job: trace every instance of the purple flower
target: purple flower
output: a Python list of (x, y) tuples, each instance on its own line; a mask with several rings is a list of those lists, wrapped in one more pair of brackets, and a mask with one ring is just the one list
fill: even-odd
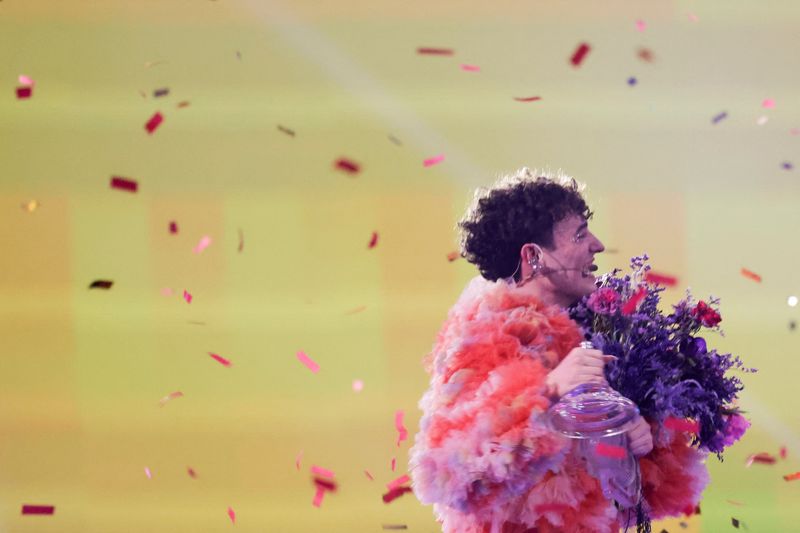
[(619, 294), (611, 288), (605, 287), (597, 290), (590, 295), (586, 303), (587, 306), (593, 311), (598, 314), (609, 315), (613, 314), (619, 309), (620, 298)]
[(739, 414), (733, 414), (728, 417), (723, 431), (724, 437), (723, 446), (727, 447), (740, 439), (751, 425), (749, 421)]

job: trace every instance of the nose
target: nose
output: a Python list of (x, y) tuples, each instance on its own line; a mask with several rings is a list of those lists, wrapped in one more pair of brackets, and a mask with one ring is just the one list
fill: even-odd
[(605, 249), (605, 247), (601, 241), (593, 234), (592, 233), (592, 237), (593, 241), (591, 246), (590, 249), (593, 254), (602, 253)]

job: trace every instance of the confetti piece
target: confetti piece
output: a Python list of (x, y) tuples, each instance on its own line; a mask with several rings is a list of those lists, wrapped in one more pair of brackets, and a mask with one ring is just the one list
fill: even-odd
[(184, 396), (183, 392), (178, 391), (176, 391), (171, 393), (159, 400), (159, 406), (162, 407), (169, 401), (173, 399), (176, 399)]
[(400, 487), (393, 489), (382, 495), (383, 502), (387, 504), (398, 498), (404, 494), (411, 492), (413, 490), (409, 487)]
[(230, 507), (228, 507), (227, 512), (228, 516), (233, 524), (235, 524), (236, 519), (236, 515), (234, 510)]
[(389, 140), (393, 143), (397, 145), (402, 145), (402, 143), (399, 139), (392, 135), (388, 135)]
[(177, 222), (173, 221), (172, 220), (169, 224), (169, 233), (172, 234), (177, 234), (179, 230), (178, 231), (178, 227)]
[(320, 507), (324, 498), (325, 490), (321, 488), (317, 488), (312, 504), (316, 507)]
[(759, 452), (761, 453), (752, 454), (747, 458), (745, 467), (750, 467), (753, 463), (771, 465), (776, 463), (777, 459), (772, 455), (766, 452)]
[(723, 111), (712, 118), (712, 124), (716, 124), (728, 117), (728, 113)]
[(296, 355), (299, 361), (305, 365), (313, 373), (317, 373), (319, 370), (319, 365), (308, 357), (303, 351), (298, 351)]
[(154, 89), (153, 96), (156, 97), (161, 97), (166, 96), (169, 94), (170, 90), (169, 88), (160, 88), (155, 90)]
[(541, 100), (541, 97), (537, 96), (534, 96), (530, 97), (516, 97), (512, 98), (516, 101), (521, 102), (530, 102), (537, 101)]
[(330, 492), (336, 492), (337, 488), (337, 484), (333, 481), (322, 478), (316, 477), (314, 479), (315, 486), (319, 489), (323, 489)]
[(791, 474), (785, 475), (784, 474), (783, 479), (786, 481), (795, 481), (800, 479), (800, 471)]
[(110, 183), (110, 187), (116, 189), (124, 190), (130, 192), (137, 192), (138, 188), (138, 184), (135, 180), (127, 178), (116, 176), (112, 176)]
[(636, 26), (637, 31), (642, 32), (646, 29), (647, 25), (645, 21), (643, 20), (636, 20), (635, 24)]
[(21, 511), (21, 515), (54, 515), (54, 506), (42, 505), (31, 505), (23, 504)]
[(417, 48), (417, 53), (423, 55), (447, 55), (449, 56), (454, 54), (454, 50), (449, 48), (437, 48), (425, 47)]
[(150, 469), (147, 467), (145, 467), (144, 470), (146, 475), (148, 479), (151, 479), (152, 477)]
[(167, 62), (164, 60), (159, 60), (155, 61), (149, 61), (144, 63), (144, 67), (146, 68), (150, 68), (161, 64), (165, 64)]
[(345, 315), (350, 315), (359, 313), (363, 311), (368, 307), (363, 305), (362, 305), (345, 312)]
[(630, 77), (627, 81), (628, 85), (631, 86), (635, 86), (637, 83), (637, 79), (634, 77)]
[(797, 136), (795, 135), (800, 135), (800, 128), (793, 128), (789, 130), (790, 135)]
[(353, 381), (352, 386), (352, 390), (357, 393), (362, 391), (363, 389), (363, 381), (358, 379)]
[(775, 107), (775, 103), (774, 99), (764, 99), (762, 102), (762, 107), (764, 108), (771, 109)]
[(435, 165), (441, 162), (445, 159), (445, 156), (442, 154), (424, 160), (423, 162), (423, 166), (427, 168), (428, 167)]
[(297, 455), (295, 459), (295, 464), (296, 468), (298, 471), (300, 470), (302, 457), (304, 452), (301, 450)]
[(681, 432), (686, 432), (698, 434), (700, 430), (699, 426), (699, 422), (687, 419), (683, 419), (674, 417), (669, 417), (664, 420), (664, 427), (671, 430)]
[(741, 274), (745, 277), (754, 281), (760, 283), (762, 280), (761, 276), (745, 268), (741, 268)]
[(673, 287), (677, 285), (678, 281), (677, 277), (672, 276), (664, 274), (657, 273), (652, 271), (648, 271), (645, 275), (645, 280), (646, 282), (669, 287)]
[(193, 251), (195, 254), (199, 254), (209, 246), (211, 245), (212, 241), (211, 237), (206, 235), (202, 237), (198, 243), (194, 248)]
[(239, 244), (237, 249), (238, 253), (242, 253), (244, 246), (244, 242), (243, 233), (241, 229), (238, 229)]
[(688, 19), (692, 22), (698, 22), (699, 20), (699, 19), (696, 15), (692, 13), (688, 13), (687, 15)]
[(237, 50), (236, 53), (237, 59), (240, 60), (242, 59), (242, 55), (240, 51)]
[(447, 254), (447, 258), (449, 262), (452, 262), (458, 259), (461, 255), (458, 251), (454, 251)]
[(19, 75), (18, 78), (18, 82), (23, 85), (26, 85), (31, 86), (35, 85), (35, 81), (31, 78), (26, 75)]
[(183, 299), (189, 304), (191, 304), (193, 297), (191, 293), (190, 293), (186, 290), (184, 290), (183, 293)]
[(285, 127), (281, 125), (277, 125), (277, 129), (282, 132), (294, 138), (296, 134), (295, 131)]
[(480, 67), (475, 65), (463, 64), (461, 64), (460, 67), (462, 70), (470, 72), (478, 72), (480, 71)]
[(366, 475), (369, 480), (374, 481), (374, 477), (372, 475), (368, 470), (364, 470), (365, 475)]
[(398, 432), (397, 445), (398, 447), (402, 441), (406, 440), (408, 436), (408, 432), (403, 423), (404, 414), (404, 410), (398, 410), (395, 414), (395, 427)]
[(17, 99), (29, 99), (32, 95), (32, 87), (28, 86), (21, 86), (16, 88), (16, 93)]
[(113, 285), (113, 281), (107, 280), (95, 280), (90, 284), (89, 289), (93, 289), (97, 288), (100, 289), (106, 289), (104, 290), (110, 289)]
[(173, 296), (173, 289), (168, 287), (163, 287), (160, 292), (164, 296), (169, 297)]
[(384, 524), (383, 526), (382, 524), (382, 529), (387, 530), (404, 530), (408, 529), (408, 526), (404, 524)]
[(785, 170), (792, 170), (793, 168), (793, 164), (790, 162), (787, 161), (782, 163), (782, 168)]
[(637, 52), (638, 57), (644, 61), (649, 63), (653, 62), (654, 58), (653, 52), (649, 48), (640, 47)]
[(232, 365), (231, 361), (219, 355), (214, 353), (208, 352), (208, 355), (221, 364), (226, 367), (228, 367), (232, 366)]
[(739, 520), (738, 520), (735, 518), (731, 518), (732, 523), (733, 527), (737, 528), (738, 529), (740, 524)]
[(164, 117), (160, 112), (156, 112), (146, 123), (144, 127), (146, 128), (147, 133), (152, 135), (159, 126), (163, 121)]
[(781, 446), (781, 447), (779, 450), (779, 457), (782, 459), (786, 459), (788, 454), (786, 446)]
[(38, 208), (39, 204), (36, 200), (32, 200), (26, 203), (22, 204), (21, 205), (22, 209), (26, 210), (28, 212), (32, 212), (36, 210)]
[(410, 482), (411, 480), (410, 476), (407, 474), (399, 477), (387, 484), (387, 489), (391, 490), (398, 487)]
[(584, 60), (586, 56), (591, 49), (590, 45), (587, 43), (581, 43), (576, 49), (570, 59), (571, 64), (576, 67), (580, 66)]
[(374, 249), (378, 242), (378, 236), (379, 238), (378, 232), (373, 232), (370, 240), (368, 244), (368, 249)]
[(187, 467), (187, 473), (191, 478), (196, 479), (197, 477), (197, 475), (196, 471), (192, 468), (191, 467)]
[(726, 502), (736, 506), (743, 506), (745, 505), (741, 502), (734, 500), (727, 499)]
[(646, 288), (642, 287), (633, 295), (630, 298), (623, 306), (621, 311), (623, 315), (629, 315), (633, 313), (636, 309), (641, 300), (645, 297), (647, 292)]
[(334, 478), (335, 476), (334, 472), (325, 468), (314, 465), (312, 465), (311, 470), (314, 475), (319, 476), (330, 478)]
[(188, 101), (182, 101), (178, 103), (176, 107), (179, 108), (184, 108), (190, 106), (190, 102)]
[(627, 457), (628, 453), (626, 449), (622, 447), (599, 442), (595, 447), (595, 451), (598, 455), (615, 459), (624, 459)]
[(396, 470), (396, 457), (393, 457), (391, 460), (391, 470), (394, 471)]
[(343, 158), (339, 158), (334, 164), (335, 168), (350, 174), (357, 174), (360, 170), (360, 165), (350, 160)]

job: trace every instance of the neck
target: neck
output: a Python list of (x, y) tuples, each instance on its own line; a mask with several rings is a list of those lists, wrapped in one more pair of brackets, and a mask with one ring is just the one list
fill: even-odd
[(546, 305), (551, 306), (557, 306), (564, 310), (574, 303), (573, 298), (555, 289), (552, 285), (545, 277), (541, 277), (517, 284), (518, 289), (532, 296)]

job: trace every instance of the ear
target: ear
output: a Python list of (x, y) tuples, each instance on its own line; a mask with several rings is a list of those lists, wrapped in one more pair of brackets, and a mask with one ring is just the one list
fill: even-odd
[(541, 261), (543, 257), (543, 251), (539, 245), (534, 243), (527, 243), (521, 247), (520, 253), (520, 257), (524, 265), (525, 264), (529, 264), (532, 260), (537, 261)]

